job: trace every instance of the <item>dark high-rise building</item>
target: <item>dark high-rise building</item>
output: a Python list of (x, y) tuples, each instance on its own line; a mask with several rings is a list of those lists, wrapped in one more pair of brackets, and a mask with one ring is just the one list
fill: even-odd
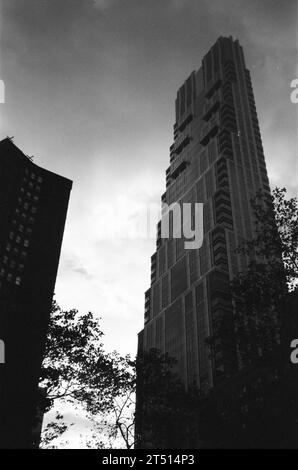
[[(204, 239), (200, 249), (184, 249), (184, 238), (161, 238), (160, 222), (158, 226), (157, 248), (151, 259), (151, 285), (145, 295), (145, 325), (139, 336), (139, 355), (153, 348), (177, 358), (177, 372), (187, 386), (195, 385), (203, 392), (207, 392), (241, 369), (241, 359), (234, 348), (224, 347), (233, 331), (232, 323), (233, 311), (229, 291), (230, 282), (235, 274), (246, 269), (248, 261), (246, 255), (234, 251), (238, 245), (251, 238), (254, 232), (254, 220), (250, 200), (261, 189), (270, 195), (270, 190), (249, 70), (246, 67), (242, 48), (237, 39), (220, 37), (203, 58), (200, 68), (192, 73), (178, 90), (175, 107), (174, 141), (170, 148), (170, 165), (166, 172), (166, 190), (161, 199), (163, 204), (203, 202)], [(221, 338), (215, 355), (211, 355), (207, 339), (213, 336), (219, 321), (224, 315), (227, 326), (231, 322), (231, 328), (226, 328), (226, 336)], [(140, 407), (142, 398), (138, 397)], [(143, 433), (139, 425), (138, 432)]]
[(32, 435), (37, 424), (35, 420), (39, 406), (39, 395), (38, 382), (46, 333), (56, 278), (69, 198), (72, 182), (38, 166), (18, 149), (9, 138), (0, 141), (0, 320), (0, 339), (5, 343), (5, 364), (0, 364), (0, 448), (29, 448), (34, 446)]

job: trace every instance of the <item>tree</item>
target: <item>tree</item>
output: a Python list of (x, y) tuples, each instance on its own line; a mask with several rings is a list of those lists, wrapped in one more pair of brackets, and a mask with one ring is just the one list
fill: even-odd
[[(277, 351), (281, 342), (285, 347), (289, 328), (289, 304), (297, 287), (298, 269), (298, 203), (297, 198), (286, 199), (286, 189), (276, 188), (270, 197), (259, 192), (252, 201), (255, 218), (255, 237), (241, 246), (237, 250), (250, 260), (247, 271), (240, 273), (232, 282), (232, 293), (235, 311), (236, 336), (238, 340), (238, 349), (240, 361), (247, 365), (259, 357), (265, 357)], [(287, 350), (282, 354), (287, 354)]]
[(132, 449), (135, 445), (135, 388), (132, 381), (130, 389), (127, 389), (125, 393), (119, 394), (119, 396), (114, 398), (112, 409), (103, 414), (97, 413), (96, 409), (89, 413), (93, 431), (92, 438), (87, 440), (87, 447), (92, 448), (104, 448), (108, 446), (110, 448), (116, 448), (123, 447), (127, 449)]
[[(55, 402), (67, 403), (84, 408), (87, 413), (93, 412), (103, 415), (114, 410), (115, 399), (124, 394), (131, 386), (132, 378), (130, 368), (130, 357), (122, 357), (115, 352), (111, 353), (105, 352), (102, 342), (103, 333), (100, 328), (99, 320), (91, 312), (81, 315), (74, 309), (65, 312), (54, 302), (52, 308), (40, 380), (40, 388), (46, 391), (46, 398), (43, 402), (43, 411), (47, 412), (52, 408)], [(67, 428), (62, 415), (58, 412), (58, 418), (49, 425), (45, 431), (42, 445), (49, 445), (50, 441), (62, 434)]]
[(117, 390), (117, 393), (113, 395), (110, 405), (104, 410), (98, 405), (100, 397), (96, 395), (96, 390), (89, 398), (86, 409), (93, 428), (93, 437), (87, 441), (87, 447), (94, 447), (103, 448), (107, 446), (110, 448), (123, 448), (130, 449), (134, 447), (135, 443), (135, 398), (136, 376), (135, 367), (137, 363), (128, 356), (121, 358), (115, 351), (113, 354), (117, 361), (117, 366), (122, 377)]
[(42, 443), (43, 447), (51, 448), (55, 448), (56, 447), (52, 445), (52, 442), (63, 434), (67, 430), (69, 426), (64, 422), (64, 418), (62, 414), (57, 411), (54, 420), (47, 424), (45, 428), (42, 433)]
[(139, 356), (136, 364), (137, 378), (136, 434), (136, 447), (141, 448), (169, 448), (173, 449), (186, 448), (191, 448), (197, 443), (198, 437), (197, 421), (195, 417), (200, 403), (200, 391), (193, 387), (187, 389), (175, 371), (176, 360), (167, 354), (162, 354), (158, 349), (153, 349)]
[(151, 349), (150, 351), (138, 356), (136, 360), (127, 362), (130, 369), (131, 379), (113, 401), (113, 407), (105, 414), (104, 421), (97, 409), (97, 401), (90, 402), (89, 411), (93, 420), (93, 426), (94, 430), (93, 437), (88, 443), (88, 447), (96, 446), (103, 447), (102, 437), (104, 433), (111, 449), (121, 439), (127, 449), (135, 447), (181, 448), (189, 445), (194, 435), (193, 430), (194, 426), (193, 415), (198, 402), (199, 393), (194, 390), (186, 390), (184, 385), (174, 371), (176, 360), (168, 355), (162, 353), (156, 349)]
[[(235, 350), (237, 355), (237, 368), (234, 375), (226, 381), (223, 388), (214, 390), (208, 413), (209, 423), (213, 413), (215, 428), (225, 430), (218, 434), (218, 443), (228, 430), (238, 430), (233, 441), (234, 445), (257, 446), (282, 447), (291, 446), (294, 437), (291, 415), (297, 415), (295, 408), (297, 384), (297, 374), (291, 368), (289, 361), (290, 352), (289, 348), (291, 335), (298, 324), (293, 306), (297, 300), (298, 254), (298, 205), (297, 198), (287, 198), (285, 188), (281, 189), (276, 188), (270, 195), (259, 192), (251, 201), (255, 219), (255, 231), (253, 239), (246, 241), (236, 250), (247, 262), (247, 269), (236, 276), (232, 281), (230, 292), (233, 308), (233, 330), (231, 349)], [(225, 318), (223, 317), (217, 333), (220, 337), (225, 329)], [(217, 338), (212, 336), (209, 340), (213, 355)], [(233, 401), (223, 401), (223, 395), (227, 389)], [(218, 405), (217, 412), (214, 405), (215, 401)]]

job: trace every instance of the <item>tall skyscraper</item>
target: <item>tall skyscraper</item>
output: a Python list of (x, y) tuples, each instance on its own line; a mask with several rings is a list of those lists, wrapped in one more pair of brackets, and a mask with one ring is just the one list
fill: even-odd
[[(232, 325), (233, 310), (229, 293), (229, 284), (235, 274), (246, 269), (248, 260), (245, 255), (235, 252), (235, 248), (242, 242), (251, 238), (254, 230), (253, 212), (249, 201), (260, 188), (269, 195), (270, 191), (249, 69), (246, 68), (242, 47), (236, 39), (220, 37), (204, 57), (200, 68), (192, 73), (178, 90), (175, 107), (174, 141), (170, 148), (170, 165), (166, 171), (166, 190), (161, 199), (163, 204), (203, 202), (204, 239), (200, 249), (185, 249), (183, 238), (161, 238), (161, 223), (158, 224), (157, 248), (151, 259), (151, 285), (145, 295), (145, 325), (139, 336), (139, 353), (155, 348), (177, 359), (177, 372), (186, 385), (195, 385), (204, 392), (209, 390), (234, 373), (240, 366), (235, 349), (225, 346), (233, 330)], [(213, 336), (219, 322), (224, 315), (227, 326), (231, 320), (231, 328), (226, 330), (226, 335), (220, 338), (216, 355), (211, 356), (206, 339)]]
[(57, 272), (69, 198), (72, 182), (38, 166), (15, 146), (9, 138), (0, 141), (0, 320), (0, 339), (5, 343), (5, 364), (0, 364), (0, 448), (31, 448), (33, 439), (32, 434), (36, 425), (35, 416), (38, 412), (38, 382), (47, 328)]

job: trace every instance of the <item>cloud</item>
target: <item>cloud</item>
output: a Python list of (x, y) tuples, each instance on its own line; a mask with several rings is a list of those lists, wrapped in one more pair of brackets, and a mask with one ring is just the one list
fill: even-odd
[[(121, 348), (134, 352), (137, 331), (141, 329), (143, 318), (143, 307), (144, 293), (149, 285), (150, 257), (154, 250), (155, 244), (155, 239), (131, 239), (123, 237), (118, 238), (105, 236), (107, 224), (112, 223), (110, 230), (115, 230), (116, 208), (107, 218), (101, 211), (101, 203), (107, 203), (109, 208), (117, 203), (118, 196), (125, 196), (132, 213), (122, 219), (122, 225), (123, 233), (130, 228), (131, 222), (129, 215), (139, 217), (134, 209), (136, 201), (144, 205), (151, 203), (155, 194), (155, 202), (159, 203), (162, 190), (162, 179), (153, 171), (149, 172), (144, 170), (141, 174), (132, 175), (129, 187), (125, 182), (118, 182), (107, 191), (98, 184), (93, 185), (91, 181), (83, 201), (80, 193), (77, 194), (80, 204), (79, 208), (76, 203), (76, 195), (71, 205), (71, 210), (65, 234), (58, 279), (56, 287), (56, 299), (66, 308), (74, 307), (84, 310), (90, 310), (99, 315), (103, 318), (103, 330), (107, 333), (106, 339), (110, 349)], [(121, 324), (126, 332), (127, 341), (121, 345)], [(84, 270), (85, 276), (78, 276), (77, 271)], [(90, 208), (90, 200), (94, 202)]]
[(72, 271), (70, 272), (76, 273), (88, 279), (91, 279), (92, 277), (85, 267), (81, 266), (81, 262), (76, 256), (70, 257), (72, 256), (64, 256), (62, 259), (62, 263), (61, 267), (64, 272), (67, 271)]

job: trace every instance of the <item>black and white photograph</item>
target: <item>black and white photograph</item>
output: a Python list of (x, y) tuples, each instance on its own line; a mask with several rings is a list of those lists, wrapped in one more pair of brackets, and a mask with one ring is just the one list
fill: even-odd
[(55, 450), (71, 451), (78, 460), (93, 455), (95, 466), (116, 465), (133, 468), (139, 465), (201, 466), (212, 463), (215, 450), (298, 449), (298, 0), (0, 0), (0, 450), (31, 450), (30, 455), (62, 455)]

